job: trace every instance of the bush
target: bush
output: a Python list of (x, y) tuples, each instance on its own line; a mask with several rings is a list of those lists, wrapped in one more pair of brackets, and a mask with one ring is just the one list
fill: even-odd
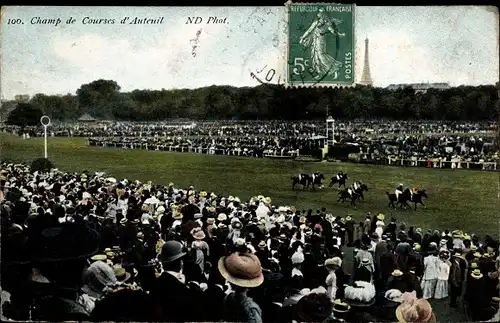
[(49, 160), (45, 158), (36, 158), (31, 164), (31, 172), (36, 172), (34, 171), (43, 172), (48, 172), (54, 167), (53, 163)]

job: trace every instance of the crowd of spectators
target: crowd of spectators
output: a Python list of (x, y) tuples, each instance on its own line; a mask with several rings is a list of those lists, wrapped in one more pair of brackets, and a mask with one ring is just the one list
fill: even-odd
[[(288, 121), (215, 121), (211, 122), (141, 123), (121, 122), (86, 124), (62, 124), (51, 126), (49, 130), (49, 136), (67, 136), (88, 137), (88, 145), (101, 147), (173, 151), (257, 157), (274, 156), (295, 157), (301, 155), (311, 155), (315, 150), (325, 147), (326, 122)], [(478, 164), (498, 162), (498, 152), (493, 141), (496, 129), (495, 123), (480, 123), (464, 122), (460, 123), (359, 121), (345, 122), (340, 121), (335, 124), (335, 139), (339, 145), (359, 146), (360, 159), (366, 162), (410, 166), (427, 166), (428, 159), (435, 161), (432, 167), (463, 168), (469, 167), (470, 163)], [(2, 130), (19, 134), (26, 137), (43, 136), (43, 127), (36, 127), (20, 129), (4, 125)], [(478, 168), (489, 169), (491, 165), (485, 165)]]
[(31, 171), (27, 165), (2, 163), (0, 177), (2, 296), (2, 319), (60, 321), (157, 321), (180, 322), (210, 321), (241, 322), (435, 322), (444, 319), (432, 308), (433, 299), (444, 299), (459, 312), (465, 310), (470, 321), (499, 320), (499, 284), (500, 262), (498, 241), (459, 230), (427, 231), (404, 224), (380, 214), (368, 214), (365, 219), (354, 219), (350, 215), (329, 213), (326, 209), (302, 210), (296, 206), (275, 205), (271, 198), (259, 195), (246, 200), (193, 187), (181, 188), (172, 183), (166, 186), (126, 179), (118, 180), (103, 173), (67, 173), (54, 169), (46, 173)]

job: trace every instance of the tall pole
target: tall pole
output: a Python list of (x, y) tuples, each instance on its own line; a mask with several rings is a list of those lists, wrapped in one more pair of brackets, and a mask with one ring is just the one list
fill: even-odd
[(47, 131), (47, 126), (44, 126), (44, 158), (47, 159)]
[(46, 159), (48, 158), (47, 147), (47, 128), (50, 124), (51, 122), (49, 117), (45, 115), (41, 117), (40, 122), (44, 128), (44, 158)]

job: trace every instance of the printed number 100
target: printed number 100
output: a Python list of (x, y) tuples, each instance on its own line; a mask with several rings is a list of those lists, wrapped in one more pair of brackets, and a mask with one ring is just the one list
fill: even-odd
[(351, 79), (352, 77), (352, 67), (353, 69), (352, 62), (352, 54), (351, 52), (347, 52), (346, 54), (345, 52), (345, 60), (344, 65), (345, 79)]
[(21, 19), (8, 19), (7, 22), (7, 24), (22, 24), (22, 23)]

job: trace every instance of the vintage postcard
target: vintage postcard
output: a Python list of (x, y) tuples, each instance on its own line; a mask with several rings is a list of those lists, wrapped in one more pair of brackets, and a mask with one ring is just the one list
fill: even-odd
[(252, 322), (450, 322), (499, 321), (500, 150), (499, 9), (485, 6), (382, 7), (330, 2), (289, 2), (275, 7), (57, 7), (9, 6), (1, 8), (0, 37), (0, 153), (1, 319), (16, 321)]

